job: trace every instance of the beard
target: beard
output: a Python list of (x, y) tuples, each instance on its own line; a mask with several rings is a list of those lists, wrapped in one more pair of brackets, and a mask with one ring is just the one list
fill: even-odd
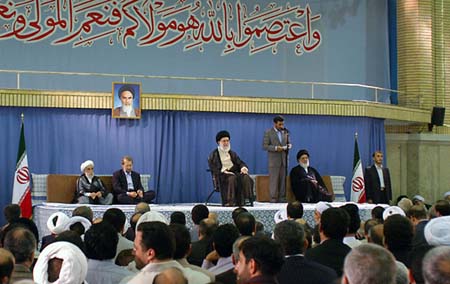
[(231, 149), (231, 144), (230, 144), (226, 147), (225, 147), (221, 145), (219, 145), (220, 150), (225, 152), (229, 152)]
[(131, 113), (133, 109), (132, 105), (122, 105), (122, 111), (128, 114), (129, 114)]
[(92, 180), (94, 176), (94, 172), (91, 173), (93, 174), (85, 174), (87, 178), (89, 181), (90, 182), (92, 182)]
[(309, 160), (305, 163), (303, 163), (299, 162), (299, 165), (303, 168), (307, 169), (309, 166)]

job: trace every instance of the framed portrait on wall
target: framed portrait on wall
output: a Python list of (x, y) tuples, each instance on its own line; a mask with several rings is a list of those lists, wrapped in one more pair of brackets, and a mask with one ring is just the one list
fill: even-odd
[(113, 82), (112, 89), (112, 117), (114, 118), (141, 119), (141, 84), (137, 83)]

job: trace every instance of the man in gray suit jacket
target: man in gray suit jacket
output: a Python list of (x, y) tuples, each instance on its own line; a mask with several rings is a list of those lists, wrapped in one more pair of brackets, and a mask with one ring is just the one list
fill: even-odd
[(285, 184), (286, 178), (287, 156), (288, 151), (292, 146), (289, 142), (289, 132), (284, 127), (284, 118), (281, 116), (276, 116), (273, 120), (275, 126), (265, 131), (263, 142), (263, 149), (268, 152), (268, 158), (269, 178), (271, 202), (285, 201)]

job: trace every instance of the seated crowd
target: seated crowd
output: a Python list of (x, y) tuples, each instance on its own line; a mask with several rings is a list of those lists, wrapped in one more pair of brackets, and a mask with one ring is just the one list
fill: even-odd
[(47, 226), (51, 234), (43, 237), (40, 243), (37, 227), (32, 221), (21, 217), (20, 207), (14, 203), (5, 207), (4, 212), (7, 223), (2, 227), (0, 237), (0, 283), (25, 283), (94, 284), (127, 283), (134, 284), (149, 283), (182, 284), (221, 283), (225, 284), (290, 283), (406, 284), (411, 283), (425, 283), (429, 284), (450, 283), (450, 204), (448, 200), (440, 200), (428, 206), (420, 195), (409, 203), (403, 198), (398, 201), (399, 205), (385, 208), (378, 206), (372, 210), (372, 219), (361, 221), (358, 206), (351, 203), (338, 207), (326, 202), (317, 203), (313, 222), (309, 223), (303, 219), (303, 205), (297, 201), (286, 205), (287, 218), (277, 220), (273, 232), (266, 232), (253, 214), (241, 206), (232, 211), (232, 223), (220, 224), (217, 216), (204, 205), (196, 205), (191, 209), (192, 229), (186, 226), (186, 215), (182, 212), (173, 212), (168, 220), (161, 212), (153, 211), (147, 203), (142, 202), (135, 205), (135, 212), (128, 221), (123, 211), (117, 208), (107, 209), (101, 218), (95, 218), (89, 206), (80, 206), (73, 211), (71, 217), (57, 211), (48, 218)]

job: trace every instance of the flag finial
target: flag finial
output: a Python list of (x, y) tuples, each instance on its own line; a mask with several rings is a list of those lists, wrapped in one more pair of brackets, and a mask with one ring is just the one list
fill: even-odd
[(355, 138), (359, 137), (358, 136), (358, 133), (356, 131), (355, 133)]
[(24, 119), (24, 115), (25, 114), (21, 113), (21, 120), (23, 123)]

